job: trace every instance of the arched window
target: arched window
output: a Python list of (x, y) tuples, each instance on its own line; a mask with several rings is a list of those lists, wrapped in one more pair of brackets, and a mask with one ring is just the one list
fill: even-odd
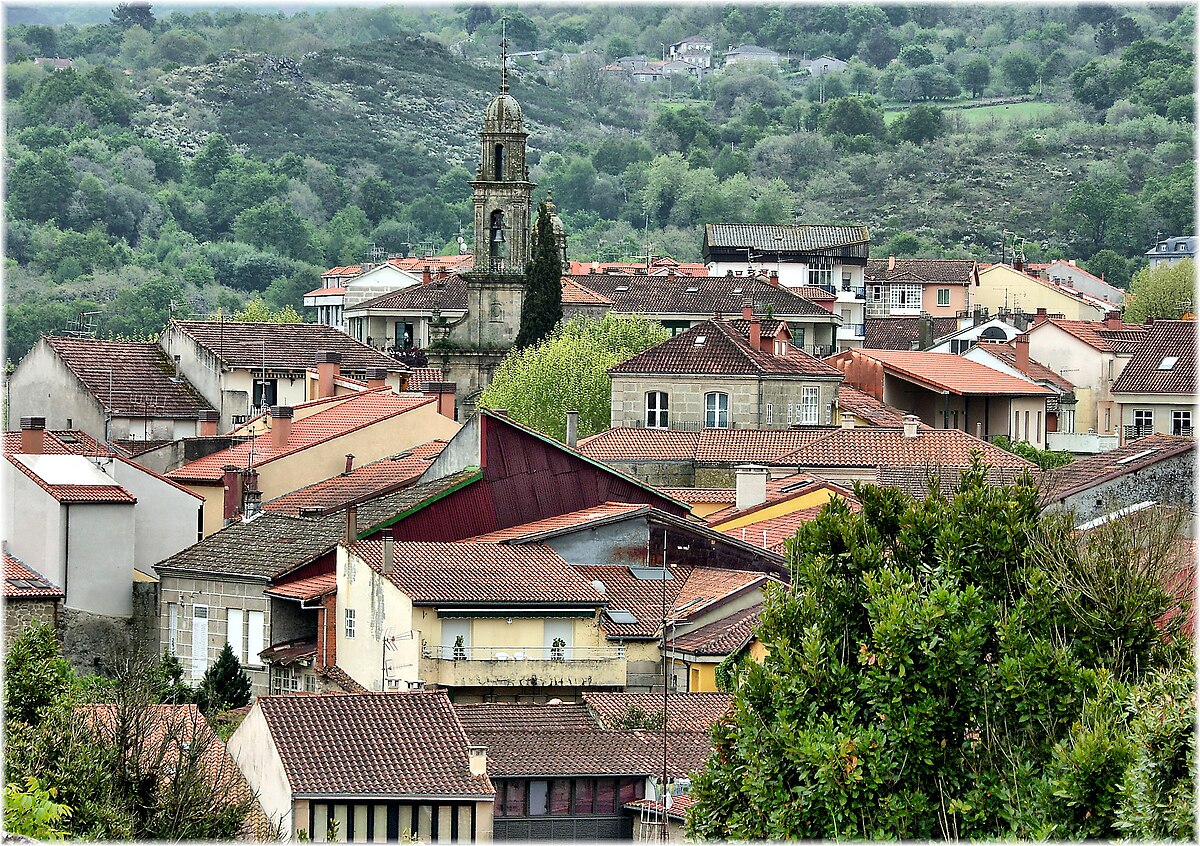
[(489, 254), (492, 259), (497, 260), (503, 258), (505, 254), (504, 211), (496, 210), (490, 214), (489, 229)]
[(715, 392), (705, 394), (705, 428), (729, 428), (729, 399), (727, 393)]
[(668, 397), (667, 393), (659, 391), (646, 392), (646, 413), (645, 424), (647, 428), (668, 428)]
[(494, 180), (499, 181), (504, 180), (505, 168), (505, 162), (506, 150), (503, 144), (499, 143), (495, 145), (494, 154)]

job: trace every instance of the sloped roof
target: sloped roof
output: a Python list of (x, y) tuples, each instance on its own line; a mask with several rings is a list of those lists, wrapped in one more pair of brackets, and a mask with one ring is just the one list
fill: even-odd
[(445, 381), (444, 374), (441, 368), (433, 367), (418, 367), (412, 369), (412, 373), (407, 382), (407, 390), (412, 391), (426, 391), (429, 383), (439, 383)]
[(1196, 395), (1196, 389), (1195, 322), (1182, 320), (1157, 320), (1149, 327), (1145, 340), (1134, 353), (1124, 369), (1111, 386), (1111, 393), (1139, 393)]
[(802, 286), (789, 286), (789, 289), (799, 296), (813, 302), (826, 302), (831, 303), (836, 301), (837, 295), (824, 289), (814, 286), (804, 285)]
[(3, 552), (4, 576), (4, 596), (6, 600), (33, 599), (55, 599), (64, 597), (63, 591), (31, 568), (5, 548)]
[(547, 731), (596, 731), (597, 721), (583, 703), (560, 703), (552, 704), (530, 703), (482, 703), (478, 704), (456, 703), (455, 710), (469, 737), (478, 732), (510, 730), (527, 726), (527, 730)]
[[(726, 716), (732, 703), (732, 697), (729, 693), (705, 692), (669, 693), (667, 704), (667, 730), (677, 732), (697, 732), (706, 733)], [(661, 693), (592, 692), (582, 694), (583, 700), (592, 710), (602, 725), (613, 727), (634, 707), (645, 713), (663, 713), (663, 697)]]
[[(720, 530), (725, 534), (782, 556), (786, 554), (786, 540), (795, 536), (802, 525), (816, 519), (824, 507), (824, 503), (789, 513), (770, 518), (745, 526)], [(858, 511), (860, 506), (856, 498), (846, 497), (851, 511)]]
[(915, 437), (905, 437), (902, 429), (875, 427), (860, 427), (851, 429), (837, 429), (789, 454), (778, 457), (773, 463), (806, 467), (970, 467), (973, 452), (979, 452), (984, 462), (993, 466), (1035, 470), (1035, 464), (962, 431), (954, 429), (919, 429)]
[[(663, 582), (659, 578), (641, 579), (634, 576), (629, 567), (610, 565), (589, 565), (575, 567), (581, 577), (589, 582), (600, 581), (605, 587), (603, 595), (610, 610), (628, 610), (635, 618), (635, 623), (617, 623), (605, 614), (601, 619), (601, 625), (610, 638), (652, 638), (661, 632)], [(765, 583), (768, 577), (761, 573), (737, 570), (695, 567), (680, 567), (670, 570), (671, 576), (666, 583), (669, 620), (685, 620), (744, 589)]]
[[(949, 497), (955, 495), (961, 487), (962, 475), (969, 468), (968, 464), (931, 467), (901, 467), (879, 466), (876, 472), (875, 484), (887, 487), (897, 487), (919, 500), (925, 500), (929, 495), (932, 487), (943, 495)], [(988, 466), (986, 470), (986, 483), (991, 486), (1011, 486), (1017, 484), (1026, 473), (1036, 485), (1042, 475), (1039, 469)]]
[[(1050, 318), (1043, 322), (1052, 325), (1064, 331), (1086, 344), (1098, 350), (1108, 352), (1132, 352), (1145, 336), (1148, 327), (1137, 324), (1121, 324), (1120, 328), (1108, 328), (1106, 323), (1097, 321), (1084, 321)], [(1035, 324), (1030, 331), (1037, 331), (1041, 324)]]
[(562, 279), (562, 300), (563, 304), (586, 305), (612, 305), (612, 301), (567, 276)]
[(739, 650), (751, 641), (764, 605), (760, 603), (738, 612), (725, 619), (714, 622), (672, 639), (669, 643), (669, 651), (690, 653), (701, 656), (727, 656)]
[(284, 598), (302, 600), (312, 600), (336, 592), (337, 586), (335, 573), (326, 573), (318, 575), (299, 578), (284, 578), (276, 581), (268, 588), (264, 590), (265, 594)]
[(298, 517), (305, 508), (318, 508), (328, 511), (373, 495), (382, 495), (403, 486), (414, 483), (446, 446), (446, 441), (436, 440), (414, 447), (410, 450), (354, 468), (349, 474), (341, 474), (289, 493), (263, 504), (264, 510)]
[(181, 375), (176, 378), (174, 365), (168, 355), (155, 342), (128, 342), (69, 337), (46, 337), (45, 342), (101, 406), (116, 415), (195, 419), (201, 410), (212, 410), (212, 405)]
[[(605, 599), (573, 568), (548, 547), (535, 544), (515, 546), (472, 542), (423, 542), (401, 541), (394, 545), (394, 566), (387, 578), (417, 605), (450, 603), (470, 605), (520, 604), (539, 605), (572, 605), (600, 607)], [(354, 543), (350, 549), (376, 571), (382, 572), (383, 540), (371, 540)]]
[[(863, 349), (879, 350), (909, 350), (920, 341), (921, 316), (911, 317), (891, 317), (865, 318)], [(953, 317), (932, 317), (933, 336), (935, 340), (956, 331), (957, 327), (957, 319)]]
[(137, 502), (137, 498), (82, 455), (68, 454), (7, 454), (5, 458), (19, 470), (58, 502), (66, 504), (133, 504)]
[(683, 431), (630, 427), (617, 427), (580, 440), (579, 451), (587, 457), (601, 461), (691, 460), (713, 462), (762, 462), (790, 452), (830, 431), (825, 429), (706, 429), (699, 431)]
[(880, 400), (843, 382), (838, 386), (838, 407), (844, 412), (851, 412), (859, 419), (873, 426), (903, 426), (902, 412), (885, 404)]
[(1125, 475), (1136, 473), (1159, 462), (1196, 450), (1195, 438), (1160, 434), (1154, 434), (1137, 440), (1115, 449), (1093, 455), (1079, 457), (1069, 464), (1047, 471), (1044, 476), (1043, 490), (1049, 502), (1060, 501), (1080, 492)]
[(974, 280), (977, 266), (975, 259), (941, 259), (895, 258), (893, 270), (888, 270), (889, 260), (868, 260), (865, 272), (865, 279), (869, 281), (887, 282), (897, 278), (965, 285)]
[(283, 449), (276, 449), (272, 442), (272, 433), (268, 431), (237, 444), (186, 464), (170, 472), (167, 477), (180, 481), (215, 482), (221, 479), (225, 465), (249, 466), (252, 449), (254, 466), (259, 467), (269, 462), (329, 441), (363, 428), (403, 414), (421, 406), (436, 402), (436, 397), (424, 395), (401, 395), (380, 391), (365, 391), (329, 408), (292, 422), (290, 435)]
[(751, 276), (704, 276), (625, 274), (591, 274), (571, 277), (573, 281), (611, 301), (613, 314), (675, 315), (741, 315), (745, 299), (751, 300), (756, 313), (770, 313), (779, 319), (788, 320), (811, 315), (828, 320), (831, 312), (799, 296), (788, 289), (774, 285), (764, 279)]
[(736, 489), (696, 488), (676, 488), (664, 487), (660, 489), (668, 495), (682, 502), (690, 504), (701, 503), (724, 503), (733, 504), (736, 500)]
[(265, 345), (265, 367), (269, 370), (282, 370), (302, 372), (312, 365), (317, 351), (336, 351), (342, 355), (341, 369), (343, 373), (360, 372), (368, 368), (383, 368), (393, 372), (407, 371), (407, 367), (369, 346), (330, 326), (310, 323), (272, 323), (176, 320), (170, 323), (208, 350), (228, 367), (258, 369), (264, 367), (264, 341)]
[(268, 726), (294, 796), (303, 797), (337, 796), (447, 796), (485, 799), (495, 794), (487, 775), (473, 775), (470, 770), (467, 738), (445, 691), (410, 691), (406, 692), (303, 696), (293, 695), (261, 696), (255, 701)]
[(519, 525), (478, 536), (469, 540), (474, 543), (515, 543), (525, 542), (531, 539), (540, 539), (564, 532), (571, 532), (582, 528), (624, 519), (639, 513), (647, 513), (651, 510), (650, 506), (638, 503), (605, 502), (600, 505)]
[(465, 311), (467, 307), (467, 283), (460, 275), (453, 274), (434, 278), (431, 282), (410, 286), (389, 292), (346, 308), (345, 312), (347, 316), (352, 316), (351, 312), (378, 309), (405, 312), (427, 312), (436, 309), (447, 311)]
[(1010, 375), (951, 353), (916, 351), (861, 349), (852, 352), (880, 361), (887, 372), (936, 390), (945, 390), (958, 395), (1023, 396), (1053, 395), (1052, 391), (1027, 379)]
[[(235, 522), (157, 564), (156, 570), (168, 569), (223, 576), (235, 576), (264, 580), (287, 573), (335, 549), (344, 534), (346, 522), (343, 512), (317, 517), (294, 517), (264, 511), (251, 522)], [(362, 503), (358, 506), (357, 523), (360, 535), (402, 513), (420, 505), (478, 477), (478, 471), (465, 470), (444, 478), (415, 485), (409, 488)]]
[[(847, 226), (802, 224), (782, 225), (742, 224), (705, 224), (704, 247), (747, 248), (757, 251), (774, 253), (780, 251), (825, 251), (851, 246), (860, 247), (864, 258), (870, 239), (869, 233), (866, 226)], [(752, 48), (742, 47), (740, 52)]]
[[(803, 472), (768, 480), (766, 487), (766, 499), (761, 503), (740, 509), (734, 505), (707, 515), (703, 518), (710, 526), (719, 526), (725, 523), (763, 510), (773, 505), (803, 496), (821, 490), (826, 490), (843, 498), (852, 499), (853, 495), (849, 489), (812, 475)], [(751, 537), (748, 541), (762, 547), (763, 545)]]
[[(1048, 382), (1059, 388), (1064, 392), (1070, 392), (1074, 390), (1074, 385), (1067, 379), (1036, 360), (1030, 358), (1024, 374), (1031, 379), (1042, 382)], [(1016, 361), (1016, 341), (1000, 342), (981, 340), (976, 343), (977, 348), (990, 354), (1007, 364), (1019, 370)]]
[(831, 378), (841, 377), (841, 372), (789, 344), (786, 356), (778, 356), (752, 347), (746, 337), (730, 322), (723, 320), (708, 320), (654, 346), (609, 369), (609, 374), (666, 374), (789, 375)]

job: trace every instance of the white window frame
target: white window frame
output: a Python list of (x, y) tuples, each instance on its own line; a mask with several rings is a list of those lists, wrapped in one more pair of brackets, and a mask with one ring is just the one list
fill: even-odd
[(765, 422), (768, 426), (773, 423), (773, 403), (765, 403)]
[(1152, 430), (1154, 426), (1154, 409), (1134, 409), (1133, 414), (1133, 425), (1140, 428), (1147, 427)]
[(705, 394), (705, 428), (718, 428), (722, 429), (729, 428), (729, 395), (724, 392), (713, 391)]
[(664, 429), (669, 428), (669, 395), (663, 391), (647, 391), (645, 395), (645, 424), (646, 428)]
[(300, 692), (300, 674), (296, 667), (277, 666), (272, 669), (271, 676), (271, 692), (276, 695), (289, 693)]
[(937, 307), (949, 307), (950, 303), (950, 288), (937, 288)]
[(245, 650), (246, 642), (244, 635), (244, 614), (243, 609), (228, 608), (227, 611), (226, 640), (235, 656), (242, 665), (246, 664)]
[(263, 663), (259, 654), (266, 648), (265, 637), (265, 616), (263, 611), (250, 610), (246, 612), (247, 636), (246, 642), (247, 658), (245, 665), (251, 667), (262, 667)]
[(344, 611), (344, 631), (346, 639), (352, 639), (356, 637), (356, 610), (352, 608), (346, 608)]
[(176, 655), (179, 629), (179, 604), (175, 603), (168, 603), (168, 650), (172, 655)]
[(1175, 410), (1172, 414), (1172, 434), (1182, 433), (1184, 428), (1189, 429), (1192, 427), (1192, 412), (1189, 410)]
[(892, 283), (890, 287), (890, 311), (894, 314), (917, 314), (921, 311), (923, 289), (919, 283)]
[(803, 425), (817, 425), (819, 422), (819, 388), (814, 386), (804, 386), (802, 389), (800, 423)]
[(786, 357), (787, 353), (787, 341), (776, 339), (774, 342), (774, 353), (776, 357)]
[[(209, 606), (196, 604), (192, 606), (192, 632), (191, 679), (196, 680), (202, 679), (208, 666), (208, 638)], [(203, 620), (202, 625), (197, 621)]]
[(833, 286), (834, 262), (832, 258), (824, 257), (815, 257), (808, 263), (808, 284), (814, 286)]

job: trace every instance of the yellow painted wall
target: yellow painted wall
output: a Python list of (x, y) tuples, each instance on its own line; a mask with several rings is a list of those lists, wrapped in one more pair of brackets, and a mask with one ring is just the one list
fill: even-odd
[[(347, 453), (355, 454), (355, 465), (359, 466), (437, 439), (449, 440), (460, 429), (460, 424), (438, 413), (436, 403), (428, 403), (404, 413), (264, 464), (259, 467), (259, 486), (265, 502), (301, 488), (332, 477), (344, 471)], [(204, 532), (206, 536), (223, 527), (223, 485), (199, 485), (188, 488), (205, 497), (204, 514)]]
[(721, 531), (752, 525), (771, 518), (789, 514), (826, 503), (835, 494), (831, 489), (822, 487), (809, 493), (763, 507), (752, 513), (742, 515), (730, 520), (713, 525), (716, 530)]
[(1005, 265), (995, 265), (979, 273), (979, 286), (972, 289), (972, 304), (986, 306), (993, 315), (997, 309), (1006, 306), (1011, 309), (1019, 308), (1033, 315), (1039, 307), (1046, 308), (1050, 314), (1060, 313), (1069, 320), (1103, 320), (1107, 309), (1092, 306), (1056, 290), (1053, 285), (1038, 281)]
[(688, 666), (689, 680), (689, 692), (714, 692), (718, 690), (716, 683), (716, 663), (709, 663), (689, 662)]
[(695, 502), (690, 504), (692, 514), (700, 518), (704, 518), (711, 514), (731, 506), (728, 502), (713, 503), (705, 502)]

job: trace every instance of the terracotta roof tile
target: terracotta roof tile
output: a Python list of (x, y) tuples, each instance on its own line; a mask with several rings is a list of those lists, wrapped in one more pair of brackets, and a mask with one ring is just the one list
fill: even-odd
[[(670, 693), (667, 704), (667, 727), (669, 731), (707, 733), (726, 716), (732, 703), (732, 695), (725, 693), (689, 693)], [(594, 712), (603, 725), (614, 726), (633, 707), (645, 713), (661, 713), (663, 709), (662, 693), (586, 692), (582, 697), (584, 701)]]
[(763, 462), (792, 451), (827, 433), (830, 429), (708, 429), (696, 432), (628, 427), (617, 427), (580, 440), (579, 451), (587, 457), (602, 461), (659, 461), (664, 460), (722, 462)]
[(485, 799), (495, 794), (488, 777), (470, 773), (467, 737), (445, 692), (415, 691), (410, 692), (304, 696), (296, 695), (260, 696), (256, 702), (271, 733), (293, 795), (301, 797), (340, 796), (456, 796)]
[[(6, 459), (22, 473), (60, 503), (69, 504), (134, 504), (138, 499), (125, 488), (111, 480), (84, 456), (47, 453), (42, 455), (6, 454)], [(53, 479), (71, 479), (59, 483)]]
[(445, 381), (444, 374), (441, 368), (433, 367), (420, 367), (418, 368), (413, 368), (412, 373), (407, 382), (407, 390), (414, 391), (426, 391), (428, 383), (439, 383)]
[(571, 278), (577, 283), (612, 301), (612, 312), (618, 314), (675, 315), (741, 315), (745, 299), (751, 299), (755, 313), (770, 313), (779, 319), (788, 320), (809, 316), (830, 317), (830, 311), (799, 296), (788, 289), (776, 286), (762, 279), (745, 276), (707, 276), (701, 277), (653, 275), (591, 274)]
[(941, 282), (966, 285), (974, 280), (978, 264), (972, 259), (915, 259), (895, 258), (893, 271), (888, 270), (889, 260), (868, 260), (864, 276), (869, 281), (889, 282), (898, 277), (933, 282)]
[[(910, 350), (920, 341), (920, 316), (916, 317), (893, 317), (865, 318), (863, 349), (878, 350)], [(955, 332), (959, 326), (955, 317), (933, 317), (933, 337), (936, 339)]]
[[(1075, 386), (1067, 379), (1041, 363), (1031, 358), (1024, 374), (1035, 381), (1051, 383), (1065, 392), (1072, 392)], [(1016, 362), (1016, 341), (996, 342), (980, 340), (976, 345), (978, 349), (985, 351), (1018, 370)]]
[(609, 374), (618, 375), (650, 373), (655, 374), (800, 375), (813, 377), (838, 378), (840, 372), (790, 344), (786, 356), (777, 356), (752, 347), (746, 337), (729, 321), (711, 320), (700, 324), (636, 355), (609, 369)]
[(271, 586), (264, 590), (264, 594), (290, 599), (311, 600), (337, 592), (336, 573), (326, 573), (302, 578), (285, 578), (275, 581)]
[[(670, 818), (682, 821), (686, 819), (686, 815), (695, 802), (690, 794), (675, 794), (670, 797), (671, 806), (666, 813)], [(633, 802), (625, 803), (624, 808), (629, 810), (638, 811), (649, 810), (658, 811), (661, 815), (664, 805), (652, 799), (641, 799)]]
[(705, 224), (704, 243), (706, 247), (727, 247), (732, 248), (747, 247), (761, 252), (792, 251), (820, 251), (849, 246), (863, 246), (863, 256), (870, 239), (866, 226), (840, 226), (801, 224), (779, 225), (744, 224)]
[[(264, 511), (251, 522), (235, 522), (157, 564), (156, 570), (177, 570), (222, 576), (229, 575), (265, 580), (287, 573), (334, 550), (344, 535), (346, 520), (344, 512), (317, 517), (294, 517)], [(477, 471), (465, 470), (442, 479), (423, 483), (359, 504), (357, 520), (360, 534), (477, 477)]]
[(768, 462), (782, 454), (790, 452), (823, 436), (830, 429), (815, 428), (811, 429), (708, 429), (701, 431), (695, 457), (699, 462)]
[(599, 505), (500, 530), (468, 539), (471, 543), (502, 543), (523, 542), (533, 538), (540, 538), (564, 531), (573, 531), (592, 525), (596, 525), (622, 519), (639, 512), (644, 513), (650, 511), (650, 506), (639, 503), (606, 502)]
[(643, 262), (590, 262), (575, 260), (569, 261), (566, 272), (570, 275), (577, 276), (591, 274), (646, 274), (648, 267), (651, 274), (664, 275), (668, 272), (695, 277), (709, 275), (707, 265), (700, 263), (680, 263), (669, 257), (656, 257), (649, 266)]
[(407, 371), (406, 366), (330, 326), (307, 323), (266, 323), (174, 320), (167, 329), (175, 327), (207, 349), (227, 366), (255, 370), (263, 367), (265, 341), (265, 367), (270, 370), (282, 370), (302, 373), (313, 364), (315, 353), (322, 351), (336, 351), (342, 355), (341, 372), (347, 375), (360, 375), (366, 368), (384, 368), (392, 372)]
[(267, 432), (246, 441), (196, 460), (171, 471), (167, 477), (177, 480), (212, 482), (220, 480), (225, 465), (248, 466), (252, 447), (255, 467), (274, 460), (326, 442), (351, 432), (403, 414), (413, 409), (436, 401), (435, 397), (424, 395), (401, 395), (379, 391), (366, 391), (327, 409), (293, 422), (290, 436), (284, 450), (275, 450), (271, 433)]
[(738, 612), (725, 619), (714, 622), (674, 638), (669, 641), (669, 649), (674, 652), (684, 652), (702, 656), (726, 656), (734, 653), (751, 641), (764, 605), (760, 603)]
[(440, 256), (410, 257), (408, 258), (392, 257), (387, 260), (389, 264), (401, 270), (413, 272), (422, 272), (427, 265), (433, 270), (456, 271), (468, 271), (473, 267), (474, 259), (473, 253), (461, 253), (456, 255)]
[(139, 417), (196, 418), (200, 410), (211, 410), (211, 406), (182, 375), (176, 380), (174, 366), (170, 358), (155, 342), (127, 342), (67, 337), (45, 337), (45, 341), (102, 407), (117, 415)]
[[(959, 491), (963, 472), (969, 467), (965, 464), (959, 466), (947, 465), (935, 467), (887, 467), (881, 466), (877, 469), (875, 483), (880, 486), (897, 487), (920, 501), (929, 496), (931, 483), (944, 496), (951, 497)], [(1035, 485), (1041, 477), (1041, 471), (1034, 468), (988, 466), (986, 473), (986, 483), (991, 486), (1015, 486), (1026, 473)]]
[(568, 277), (564, 277), (562, 281), (562, 300), (563, 304), (586, 305), (612, 305), (612, 301)]
[(736, 489), (688, 488), (665, 488), (659, 488), (664, 493), (673, 498), (688, 504), (703, 503), (724, 503), (733, 504), (736, 500)]
[[(610, 611), (623, 610), (632, 613), (636, 623), (616, 623), (606, 614), (601, 617), (601, 625), (610, 638), (651, 638), (661, 633), (663, 582), (658, 579), (639, 579), (634, 576), (628, 566), (590, 565), (576, 568), (581, 576), (589, 582), (600, 581), (605, 587), (603, 595)], [(668, 619), (685, 620), (723, 599), (750, 586), (764, 583), (768, 578), (761, 573), (725, 569), (680, 567), (671, 570), (671, 577), (667, 582)]]
[(1196, 342), (1195, 321), (1159, 320), (1149, 327), (1145, 339), (1110, 388), (1113, 393), (1131, 393), (1195, 395), (1197, 382), (1195, 346)]
[(843, 352), (828, 360), (845, 360), (857, 356), (869, 357), (882, 363), (885, 372), (936, 390), (946, 390), (955, 395), (1025, 396), (1052, 396), (1054, 392), (1027, 379), (1010, 375), (951, 353), (914, 351), (862, 349)]
[[(1130, 352), (1145, 335), (1146, 327), (1136, 324), (1121, 324), (1120, 329), (1108, 328), (1104, 322), (1070, 320), (1051, 318), (1044, 322), (1056, 327), (1098, 350), (1109, 352)], [(1036, 331), (1040, 324), (1035, 324), (1030, 331)]]
[[(387, 578), (417, 605), (452, 603), (491, 605), (506, 604), (568, 605), (599, 607), (606, 601), (578, 572), (548, 547), (535, 544), (519, 546), (465, 542), (402, 542), (394, 545), (394, 566)], [(376, 571), (382, 572), (383, 540), (358, 541), (350, 549)]]
[(349, 315), (353, 312), (380, 309), (402, 312), (429, 312), (436, 308), (445, 311), (465, 311), (467, 307), (467, 282), (460, 276), (454, 274), (446, 276), (434, 277), (431, 282), (407, 287), (392, 291), (346, 308), (345, 312)]
[(62, 598), (64, 594), (61, 589), (51, 583), (4, 548), (3, 552), (4, 570), (4, 595), (6, 599), (51, 599)]
[(971, 465), (972, 453), (979, 452), (984, 462), (992, 466), (1034, 470), (1036, 466), (1029, 461), (964, 432), (953, 429), (919, 429), (916, 437), (904, 437), (903, 430), (875, 427), (862, 427), (851, 429), (837, 429), (789, 454), (778, 457), (774, 463), (816, 469), (818, 473), (822, 467), (963, 467)]
[(599, 725), (587, 707), (581, 703), (544, 704), (526, 703), (515, 704), (507, 703), (464, 704), (455, 703), (455, 710), (469, 737), (479, 732), (495, 732), (530, 727), (525, 730), (550, 731), (595, 731)]
[(1154, 434), (1137, 440), (1119, 448), (1096, 454), (1077, 458), (1069, 464), (1046, 472), (1042, 487), (1049, 502), (1060, 501), (1072, 495), (1125, 475), (1138, 472), (1161, 461), (1182, 455), (1196, 449), (1196, 439), (1188, 437), (1180, 437), (1163, 434)]
[(298, 517), (304, 509), (315, 508), (327, 512), (368, 497), (383, 495), (415, 482), (446, 446), (446, 441), (437, 440), (414, 447), (408, 451), (354, 468), (349, 474), (341, 474), (279, 497), (264, 504), (265, 510)]
[(819, 287), (805, 285), (803, 286), (789, 286), (789, 290), (809, 301), (822, 303), (827, 302), (836, 302), (836, 294)]
[(899, 427), (903, 425), (903, 414), (898, 410), (888, 406), (878, 399), (843, 382), (838, 388), (838, 401), (840, 410), (851, 412), (859, 419), (872, 426), (894, 426)]
[[(821, 490), (826, 490), (844, 498), (853, 498), (852, 492), (848, 489), (823, 479), (803, 473), (798, 473), (775, 479), (770, 479), (766, 486), (766, 499), (760, 504), (740, 509), (732, 506), (710, 514), (703, 518), (709, 525), (716, 526), (760, 511), (770, 506)], [(751, 543), (761, 546), (756, 540), (750, 539)]]

